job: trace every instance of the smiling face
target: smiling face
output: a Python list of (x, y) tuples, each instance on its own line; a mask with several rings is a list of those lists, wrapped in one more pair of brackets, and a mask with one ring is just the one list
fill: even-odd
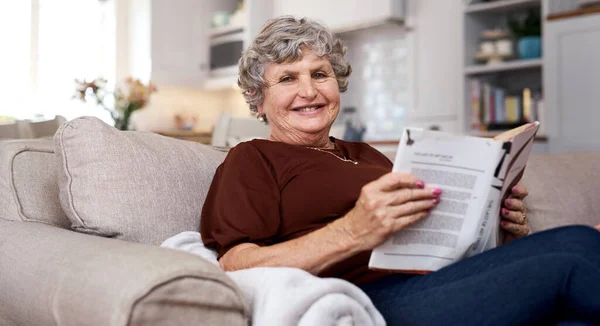
[(257, 106), (259, 113), (266, 115), (271, 127), (271, 134), (270, 139), (298, 145), (315, 146), (322, 146), (329, 143), (328, 139), (330, 128), (339, 113), (340, 105), (340, 98), (338, 85), (333, 68), (326, 57), (318, 57), (313, 51), (304, 49), (302, 59), (294, 62), (281, 64), (273, 63), (267, 66), (264, 75), (266, 83), (263, 103)]

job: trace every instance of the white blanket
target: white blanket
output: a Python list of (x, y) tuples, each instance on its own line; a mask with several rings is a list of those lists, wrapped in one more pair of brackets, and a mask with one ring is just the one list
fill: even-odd
[[(312, 326), (316, 325), (331, 326), (353, 325), (376, 326), (381, 326), (386, 324), (383, 318), (373, 305), (370, 299), (356, 286), (344, 280), (332, 278), (318, 278), (303, 270), (294, 268), (253, 268), (226, 273), (238, 285), (252, 311), (252, 326), (282, 326), (291, 325)], [(199, 232), (183, 232), (166, 240), (160, 246), (185, 251), (201, 256), (219, 267), (215, 252), (203, 246)]]

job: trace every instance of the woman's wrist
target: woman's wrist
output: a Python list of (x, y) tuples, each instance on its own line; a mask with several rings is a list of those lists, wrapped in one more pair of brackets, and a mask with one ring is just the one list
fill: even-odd
[(362, 242), (354, 236), (353, 232), (351, 232), (349, 226), (347, 222), (344, 218), (341, 218), (329, 224), (328, 224), (326, 228), (330, 234), (330, 239), (335, 242), (335, 244), (339, 246), (340, 250), (344, 252), (348, 252), (354, 254), (366, 249), (362, 247)]

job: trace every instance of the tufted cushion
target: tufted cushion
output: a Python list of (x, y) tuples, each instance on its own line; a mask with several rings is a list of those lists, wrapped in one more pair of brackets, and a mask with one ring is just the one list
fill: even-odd
[(55, 149), (60, 161), (58, 177), (61, 204), (75, 230), (86, 233), (144, 243), (157, 244), (179, 232), (199, 229), (200, 212), (216, 168), (226, 155), (202, 144), (174, 139), (151, 133), (118, 130), (93, 117), (82, 117), (63, 124), (54, 137)]

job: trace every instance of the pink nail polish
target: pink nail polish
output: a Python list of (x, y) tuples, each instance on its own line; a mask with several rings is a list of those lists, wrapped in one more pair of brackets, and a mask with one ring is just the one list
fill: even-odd
[(502, 214), (505, 216), (509, 215), (509, 211), (507, 209), (503, 208), (502, 210)]
[(425, 186), (423, 182), (422, 181), (418, 181), (417, 183), (416, 181), (416, 186), (419, 188), (424, 188)]
[(512, 193), (514, 194), (518, 194), (519, 192), (519, 191), (516, 187), (512, 189)]
[(433, 203), (436, 204), (437, 204), (441, 201), (439, 197), (434, 199), (433, 198)]
[(511, 205), (511, 200), (509, 199), (508, 198), (505, 202), (506, 207), (510, 207)]
[(433, 189), (432, 193), (435, 195), (440, 195), (442, 192), (442, 190), (438, 188), (434, 188), (436, 189)]

